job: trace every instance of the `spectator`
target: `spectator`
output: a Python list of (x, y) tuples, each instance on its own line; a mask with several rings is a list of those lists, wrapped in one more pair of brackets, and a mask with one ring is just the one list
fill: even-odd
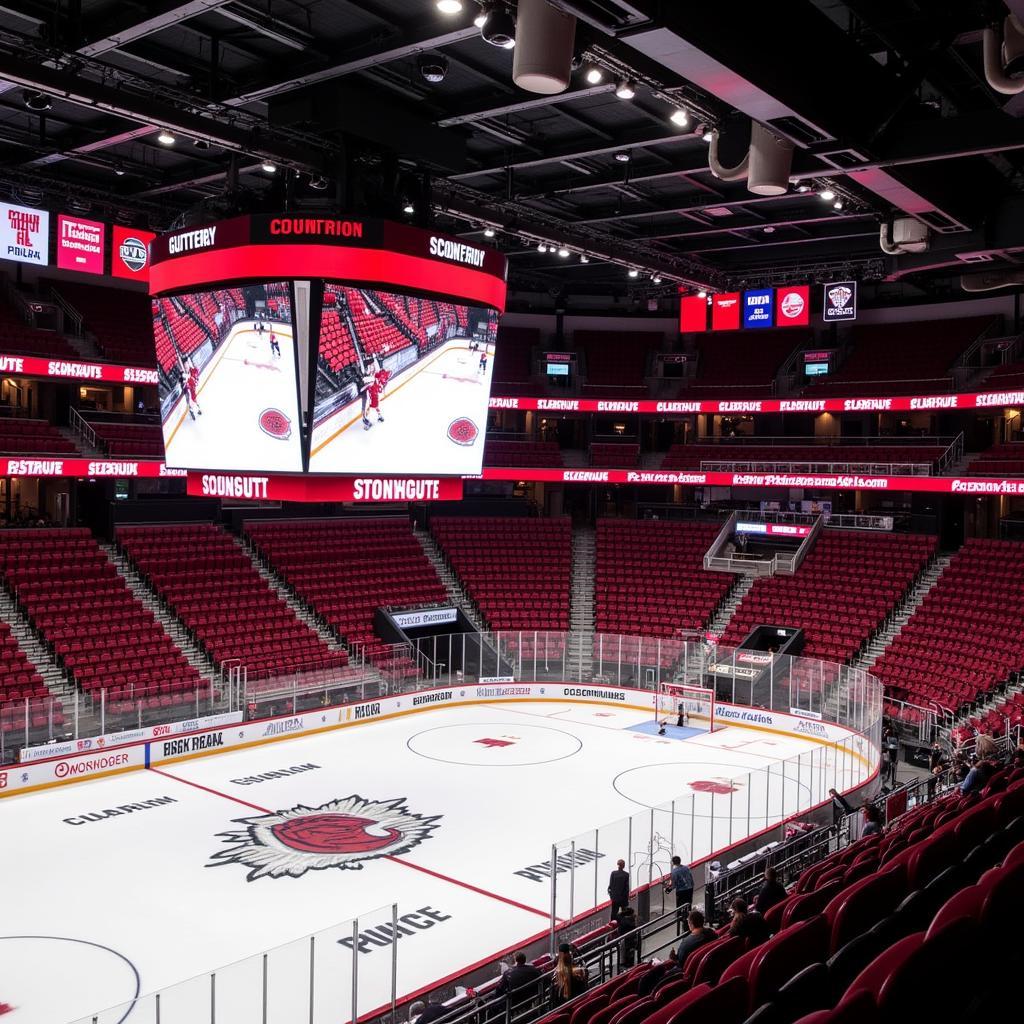
[(706, 927), (704, 915), (698, 910), (691, 910), (687, 916), (688, 933), (680, 942), (676, 951), (677, 960), (680, 972), (684, 968), (687, 957), (697, 948), (717, 938), (717, 934), (713, 929)]
[(730, 936), (748, 939), (751, 946), (759, 944), (769, 938), (769, 929), (762, 916), (750, 910), (746, 901), (741, 898), (735, 898), (730, 905), (731, 919), (729, 930)]
[(758, 913), (763, 915), (773, 906), (779, 903), (787, 897), (787, 892), (784, 886), (779, 882), (776, 869), (772, 867), (767, 867), (764, 873), (764, 881), (755, 900), (755, 908)]
[(409, 1024), (414, 1024), (423, 1012), (425, 1008), (425, 1003), (419, 1000), (412, 1003), (409, 1010)]
[(861, 832), (861, 837), (866, 837), (871, 835), (880, 833), (882, 830), (882, 824), (881, 813), (878, 807), (870, 803), (863, 806), (863, 813), (864, 823)]
[(502, 996), (537, 980), (541, 975), (540, 969), (528, 962), (525, 954), (520, 950), (514, 957), (514, 964), (502, 976), (496, 989), (496, 994)]
[(985, 787), (995, 771), (995, 764), (987, 759), (978, 761), (969, 770), (960, 787), (961, 796), (969, 796), (981, 791)]
[(928, 799), (934, 799), (938, 777), (942, 774), (945, 769), (945, 758), (940, 741), (935, 739), (929, 752), (929, 762)]
[(975, 750), (976, 755), (979, 760), (991, 760), (997, 755), (997, 745), (995, 740), (991, 735), (983, 733), (979, 733), (976, 741)]
[(622, 910), (616, 920), (618, 925), (619, 932), (623, 939), (620, 947), (623, 966), (632, 967), (638, 958), (641, 937), (638, 931), (639, 923), (632, 907), (627, 904)]
[(660, 984), (670, 973), (677, 974), (681, 970), (678, 965), (677, 951), (673, 949), (666, 960), (655, 964), (643, 973), (637, 991), (638, 997), (643, 998), (651, 995)]
[(889, 724), (883, 731), (882, 741), (886, 757), (885, 778), (890, 786), (895, 786), (897, 782), (897, 771), (899, 756), (899, 738), (894, 728)]
[(611, 921), (616, 920), (619, 915), (628, 905), (630, 888), (630, 875), (625, 869), (625, 861), (620, 858), (617, 862), (617, 868), (611, 872), (607, 891), (611, 901)]
[(1024, 740), (1022, 740), (1014, 750), (1012, 755), (1011, 762), (1012, 767), (1016, 768), (1024, 766)]
[(672, 856), (671, 880), (666, 887), (666, 893), (675, 892), (677, 915), (677, 934), (682, 928), (682, 909), (692, 903), (694, 885), (693, 878), (690, 868), (682, 863), (680, 855)]
[(587, 978), (585, 970), (574, 962), (573, 954), (563, 944), (558, 955), (552, 983), (552, 1006), (560, 1006), (584, 992), (587, 987)]
[(428, 1024), (445, 1016), (451, 1011), (441, 1003), (429, 1002), (417, 1018), (416, 1024)]
[(854, 808), (849, 803), (835, 788), (830, 788), (829, 793), (832, 800), (834, 821), (834, 824), (838, 824), (845, 816), (850, 815), (854, 813)]

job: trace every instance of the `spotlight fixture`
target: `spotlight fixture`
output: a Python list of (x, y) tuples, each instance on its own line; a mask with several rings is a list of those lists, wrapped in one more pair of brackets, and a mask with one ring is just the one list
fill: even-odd
[(703, 142), (710, 144), (713, 138), (713, 133), (712, 129), (708, 128), (703, 132), (701, 137)]
[(157, 137), (157, 141), (163, 145), (167, 146), (174, 145), (176, 141), (175, 136), (166, 130), (161, 130)]
[(537, 251), (543, 254), (548, 251), (548, 246), (542, 242), (537, 245)]
[(706, 298), (707, 296), (707, 291), (704, 289), (702, 289), (698, 291), (698, 297), (702, 298)]
[(420, 76), (427, 82), (431, 84), (438, 84), (445, 80), (449, 67), (448, 59), (441, 55), (426, 55), (418, 57), (417, 65)]
[(515, 21), (509, 12), (503, 7), (492, 6), (484, 11), (484, 21), (481, 27), (481, 36), (488, 43), (499, 48), (512, 49), (515, 45)]
[(580, 264), (586, 264), (590, 262), (589, 258), (585, 253), (580, 255)]
[(627, 275), (631, 278), (637, 278), (639, 275), (639, 270), (635, 268), (630, 268)]
[(833, 204), (833, 208), (836, 210), (842, 210), (844, 206), (843, 200), (841, 198), (837, 198)]
[(563, 246), (558, 249), (558, 256), (564, 258), (568, 258), (570, 254), (570, 251), (567, 247)]
[(328, 186), (328, 182), (326, 178), (322, 176), (318, 175), (311, 177), (309, 184), (310, 188), (319, 191), (325, 190)]
[(116, 163), (113, 168), (114, 174), (117, 176), (124, 176), (126, 172), (124, 167), (120, 163)]
[(614, 153), (614, 159), (619, 162), (625, 163), (630, 161), (631, 157), (630, 152), (623, 150), (619, 150)]
[(763, 232), (766, 234), (771, 234), (775, 232), (775, 227), (771, 225), (768, 225), (763, 228)]
[(440, 13), (451, 15), (459, 14), (463, 9), (463, 5), (462, 0), (436, 0), (435, 6)]
[(276, 173), (277, 168), (276, 165), (268, 161), (266, 161), (261, 164), (261, 169), (266, 173), (271, 174)]
[(484, 229), (484, 233), (485, 237), (492, 238), (495, 236), (495, 230), (489, 226)]
[(635, 94), (635, 89), (634, 84), (629, 80), (624, 78), (619, 80), (616, 88), (615, 95), (622, 100), (630, 100), (634, 98)]
[(819, 193), (819, 196), (823, 201), (830, 202), (835, 199), (836, 195), (833, 189), (827, 187)]
[(474, 18), (474, 24), (478, 29), (483, 27), (488, 15), (488, 7), (482, 4), (480, 10)]
[(652, 283), (656, 285), (660, 285), (662, 283), (662, 279), (660, 275), (654, 274), (656, 275), (652, 275)]
[(677, 108), (672, 113), (669, 118), (672, 123), (680, 127), (685, 127), (688, 123), (688, 116), (687, 111), (681, 108)]
[(415, 211), (414, 205), (410, 202), (407, 201), (403, 207), (403, 212), (409, 215), (413, 214)]
[(601, 68), (592, 65), (587, 71), (585, 77), (588, 84), (595, 85), (600, 84), (604, 77)]
[(795, 190), (799, 193), (805, 193), (809, 192), (811, 187), (805, 183), (800, 183)]
[(36, 112), (44, 112), (49, 111), (52, 107), (52, 101), (51, 97), (38, 91), (26, 89), (22, 93), (23, 100), (27, 109)]
[(208, 150), (211, 148), (208, 140), (198, 138), (193, 140), (193, 148), (200, 150)]

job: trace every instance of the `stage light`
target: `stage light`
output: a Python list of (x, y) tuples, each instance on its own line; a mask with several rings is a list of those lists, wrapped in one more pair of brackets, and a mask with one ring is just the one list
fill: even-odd
[(544, 243), (542, 242), (537, 245), (537, 251), (543, 254), (547, 252), (549, 247)]
[(162, 130), (157, 137), (158, 142), (166, 146), (174, 145), (176, 141), (175, 136), (166, 130)]
[(481, 27), (481, 37), (490, 44), (501, 48), (510, 49), (514, 48), (516, 27), (514, 19), (508, 11), (501, 7), (491, 6), (485, 11), (484, 21)]
[(703, 142), (710, 144), (713, 138), (713, 131), (709, 128), (704, 131), (701, 137)]
[(614, 152), (614, 159), (619, 162), (625, 163), (630, 161), (631, 157), (630, 152), (623, 150)]
[(698, 297), (703, 298), (707, 297), (707, 292), (705, 289), (701, 289), (698, 293)]
[(410, 202), (407, 202), (403, 208), (403, 212), (410, 215), (414, 213), (415, 211), (414, 205)]
[(328, 180), (322, 176), (317, 175), (312, 177), (311, 178), (309, 184), (312, 189), (320, 191), (325, 190), (328, 186)]
[(588, 69), (585, 77), (587, 82), (592, 85), (596, 85), (601, 83), (604, 77), (602, 71), (599, 67), (593, 66)]
[(809, 192), (811, 187), (805, 183), (801, 183), (797, 186), (796, 191), (800, 193), (805, 193)]
[(26, 108), (34, 112), (44, 112), (49, 111), (52, 107), (52, 102), (51, 97), (38, 91), (25, 89), (22, 93), (23, 100)]
[(489, 238), (493, 238), (495, 235), (495, 230), (491, 227), (486, 227), (484, 230), (484, 235)]
[(119, 163), (115, 164), (113, 170), (116, 176), (124, 176), (126, 172), (124, 167)]
[(775, 232), (775, 227), (771, 225), (768, 225), (763, 228), (763, 232), (766, 234), (770, 234)]
[(687, 111), (681, 108), (678, 108), (673, 111), (669, 118), (672, 123), (680, 127), (685, 127), (688, 123), (688, 116)]
[(589, 257), (585, 254), (580, 254), (580, 264), (586, 264), (590, 262)]
[(488, 15), (488, 8), (485, 6), (481, 6), (480, 10), (474, 18), (474, 24), (478, 29), (483, 27)]
[(563, 258), (568, 258), (570, 254), (570, 250), (564, 246), (563, 246), (558, 249), (558, 255)]
[(823, 201), (830, 202), (835, 199), (835, 192), (830, 188), (824, 188), (819, 194), (819, 196)]
[(656, 274), (652, 276), (652, 283), (659, 286), (662, 282), (662, 277)]
[(618, 82), (615, 94), (620, 100), (630, 100), (634, 98), (635, 94), (635, 88), (633, 83), (629, 80), (624, 78)]
[(638, 269), (634, 268), (630, 268), (627, 275), (631, 278), (636, 278), (640, 275)]
[(265, 172), (271, 174), (276, 173), (277, 167), (272, 162), (266, 161), (261, 164), (261, 169)]
[(436, 0), (435, 6), (439, 12), (449, 15), (454, 15), (460, 13), (463, 9), (463, 5), (462, 0)]
[(837, 198), (833, 204), (833, 208), (836, 210), (842, 210), (844, 206), (843, 200), (841, 198)]

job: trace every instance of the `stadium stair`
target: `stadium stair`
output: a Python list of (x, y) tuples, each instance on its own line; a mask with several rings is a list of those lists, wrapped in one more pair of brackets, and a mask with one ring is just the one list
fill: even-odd
[(718, 635), (723, 634), (742, 600), (749, 592), (758, 577), (744, 574), (736, 574), (735, 582), (708, 623), (708, 631)]
[(595, 613), (594, 615), (596, 551), (596, 535), (594, 529), (587, 527), (574, 528), (572, 535), (572, 566), (570, 600), (570, 635), (568, 641), (568, 651), (573, 677), (586, 679), (591, 678)]
[(63, 702), (66, 708), (72, 708), (75, 700), (76, 688), (42, 643), (28, 618), (12, 599), (6, 589), (0, 587), (0, 619), (9, 625), (13, 636), (17, 639), (19, 646), (25, 653), (43, 679), (44, 684), (53, 696)]
[(137, 598), (153, 615), (171, 637), (191, 666), (206, 680), (212, 684), (219, 680), (219, 673), (207, 655), (192, 638), (186, 626), (160, 598), (158, 594), (146, 583), (133, 564), (115, 545), (99, 541), (99, 546), (106, 553)]
[(475, 606), (463, 588), (460, 581), (447, 562), (430, 532), (419, 529), (414, 523), (413, 535), (421, 546), (426, 556), (432, 565), (454, 604), (463, 612), (478, 631), (485, 632), (489, 630)]
[(347, 650), (345, 645), (333, 630), (332, 630), (313, 613), (305, 602), (301, 600), (280, 576), (261, 562), (254, 546), (232, 533), (232, 538), (252, 562), (254, 567), (259, 574), (294, 613), (296, 617), (317, 633), (330, 650)]

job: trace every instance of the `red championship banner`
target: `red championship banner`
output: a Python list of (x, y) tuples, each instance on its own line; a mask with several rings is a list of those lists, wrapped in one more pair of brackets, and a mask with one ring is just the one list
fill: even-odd
[(122, 384), (158, 384), (157, 369), (124, 366), (113, 364), (43, 358), (10, 354), (0, 354), (0, 373), (32, 377), (55, 378)]
[(188, 472), (187, 494), (194, 496), (241, 500), (318, 502), (333, 501), (364, 503), (442, 501), (462, 500), (464, 482), (458, 477), (351, 477), (260, 474), (202, 473)]
[(708, 324), (708, 311), (709, 305), (706, 298), (698, 296), (681, 296), (680, 301), (680, 331), (684, 333), (691, 332), (703, 332), (707, 330)]
[(721, 330), (740, 330), (741, 311), (740, 292), (729, 292), (714, 295), (712, 303), (712, 329), (716, 331)]

